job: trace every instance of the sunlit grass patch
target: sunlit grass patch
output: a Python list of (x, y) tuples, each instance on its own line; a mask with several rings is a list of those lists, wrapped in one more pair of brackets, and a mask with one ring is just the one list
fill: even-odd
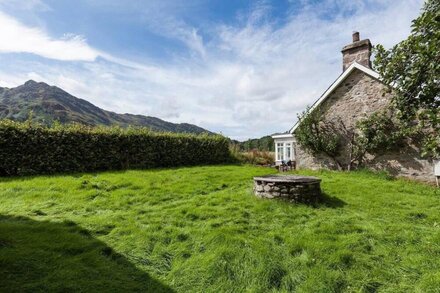
[(440, 195), (435, 188), (402, 180), (394, 180), (367, 172), (350, 173), (302, 171), (301, 173), (322, 178), (322, 188), (326, 195), (326, 203), (315, 207), (257, 198), (252, 193), (252, 177), (272, 173), (271, 169), (246, 166), (215, 166), (156, 170), (0, 179), (0, 291), (59, 291), (68, 290), (83, 291), (112, 290), (153, 291), (242, 292), (295, 291), (306, 292), (376, 292), (435, 291), (440, 285), (440, 261)]

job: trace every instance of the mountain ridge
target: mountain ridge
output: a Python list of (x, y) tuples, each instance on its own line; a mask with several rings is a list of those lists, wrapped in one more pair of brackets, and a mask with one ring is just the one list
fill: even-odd
[(13, 88), (0, 87), (0, 119), (9, 119), (19, 121), (27, 120), (32, 110), (32, 120), (41, 123), (49, 125), (56, 121), (64, 124), (75, 122), (90, 126), (107, 125), (118, 125), (122, 127), (135, 126), (139, 126), (148, 127), (156, 131), (162, 131), (192, 133), (213, 133), (196, 125), (185, 123), (174, 123), (166, 121), (156, 117), (125, 113), (122, 114), (102, 109), (86, 100), (74, 96), (62, 89), (56, 86), (51, 86), (43, 82), (38, 82), (30, 80), (21, 85)]

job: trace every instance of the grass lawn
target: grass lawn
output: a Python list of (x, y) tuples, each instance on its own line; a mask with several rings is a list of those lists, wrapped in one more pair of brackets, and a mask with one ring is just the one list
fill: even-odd
[(345, 173), (331, 172), (302, 172), (322, 177), (322, 189), (328, 196), (326, 203), (316, 207), (255, 198), (252, 194), (252, 177), (274, 172), (268, 169), (246, 166), (215, 166), (143, 171), (110, 172), (89, 174), (0, 179), (0, 292), (68, 291), (241, 292), (299, 291), (305, 292), (440, 292), (440, 193), (436, 188), (401, 180), (388, 180), (383, 176), (362, 172)]

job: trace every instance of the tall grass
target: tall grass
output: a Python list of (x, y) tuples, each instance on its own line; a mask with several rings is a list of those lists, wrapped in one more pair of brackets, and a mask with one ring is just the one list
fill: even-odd
[(440, 195), (436, 188), (402, 180), (387, 180), (370, 172), (300, 172), (322, 178), (322, 188), (326, 195), (326, 201), (318, 207), (292, 204), (280, 201), (259, 199), (252, 194), (252, 177), (272, 173), (272, 169), (247, 166), (214, 166), (142, 171), (109, 172), (58, 176), (46, 176), (0, 179), (0, 292), (71, 291), (145, 291), (156, 292), (173, 290), (180, 292), (437, 292), (440, 287)]
[(264, 166), (269, 166), (273, 164), (274, 162), (274, 152), (264, 151), (260, 151), (256, 149), (251, 150), (246, 152), (240, 151), (240, 148), (237, 146), (230, 146), (230, 151), (233, 157), (237, 161), (244, 164), (248, 164)]

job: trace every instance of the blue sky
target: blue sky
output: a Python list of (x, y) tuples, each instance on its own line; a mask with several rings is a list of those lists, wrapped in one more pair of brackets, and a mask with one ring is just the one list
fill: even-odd
[(362, 38), (369, 38), (373, 44), (381, 43), (389, 47), (403, 39), (409, 34), (411, 22), (419, 13), (423, 0), (297, 0), (252, 1), (238, 0), (194, 0), (190, 1), (172, 0), (127, 0), (123, 1), (107, 0), (0, 0), (0, 86), (14, 87), (30, 79), (56, 85), (107, 110), (155, 116), (169, 121), (193, 123), (236, 139), (245, 139), (288, 130), (296, 120), (296, 115), (315, 100), (341, 72), (342, 62), (340, 49), (351, 41), (351, 31), (360, 31)]

